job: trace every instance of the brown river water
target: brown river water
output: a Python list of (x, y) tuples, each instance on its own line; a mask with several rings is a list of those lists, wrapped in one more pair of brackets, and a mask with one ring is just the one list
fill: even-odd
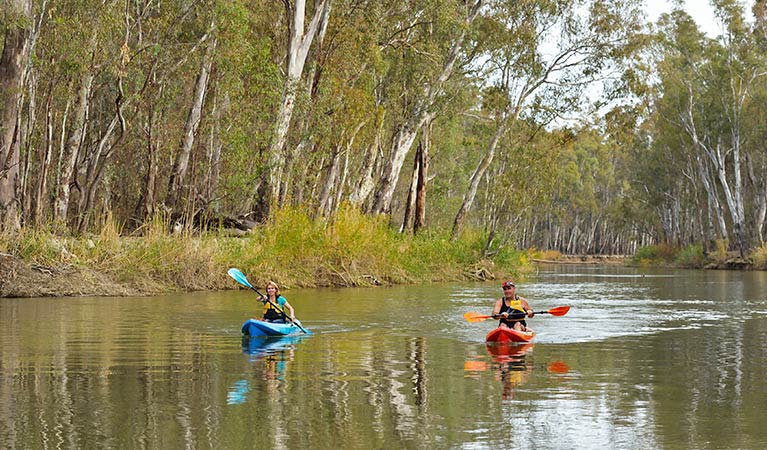
[(495, 322), (466, 323), (465, 312), (490, 313), (494, 300), (502, 295), (499, 282), (340, 289), (296, 289), (283, 291), (310, 335), (280, 340), (242, 339), (239, 325), (260, 310), (252, 293), (243, 290), (134, 298), (78, 298), (0, 299), (0, 449), (508, 449), (767, 449), (767, 381), (767, 272), (691, 271), (585, 266), (541, 266), (536, 276), (518, 282), (517, 292), (540, 311), (562, 305), (573, 306), (566, 316), (539, 315), (527, 321), (538, 333), (530, 345), (488, 349), (483, 338)]

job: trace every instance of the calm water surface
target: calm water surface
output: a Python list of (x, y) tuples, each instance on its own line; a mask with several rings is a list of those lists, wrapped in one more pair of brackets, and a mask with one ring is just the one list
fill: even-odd
[(498, 283), (452, 284), (382, 288), (293, 290), (283, 292), (313, 335), (278, 341), (241, 340), (239, 325), (257, 310), (252, 293), (237, 291), (131, 298), (0, 299), (0, 449), (207, 449), (390, 448), (683, 449), (767, 448), (765, 367), (767, 363), (767, 274), (761, 272), (667, 271), (585, 266), (541, 266), (538, 276), (517, 285), (536, 310), (572, 305), (566, 317), (539, 315), (528, 322), (539, 333), (531, 345), (497, 348), (484, 345), (484, 337), (495, 322), (466, 323), (462, 316), (467, 312), (489, 313), (501, 291)]

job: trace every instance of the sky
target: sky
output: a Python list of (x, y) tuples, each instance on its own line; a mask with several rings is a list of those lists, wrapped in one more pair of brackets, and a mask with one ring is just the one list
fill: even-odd
[[(712, 7), (709, 0), (685, 0), (685, 9), (688, 13), (696, 22), (701, 30), (705, 32), (710, 37), (715, 37), (721, 34), (721, 29), (715, 18)], [(671, 1), (667, 0), (645, 0), (647, 7), (648, 15), (648, 19), (653, 22), (657, 21), (660, 14), (666, 12), (670, 12), (672, 7)], [(741, 3), (746, 3), (746, 16), (750, 18), (750, 11), (753, 4), (753, 0), (741, 0)]]

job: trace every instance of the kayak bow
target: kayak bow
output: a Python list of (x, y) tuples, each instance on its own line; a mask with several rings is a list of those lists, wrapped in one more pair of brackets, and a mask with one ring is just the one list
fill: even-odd
[(509, 342), (529, 342), (535, 335), (534, 331), (529, 332), (523, 331), (519, 331), (514, 329), (503, 327), (498, 327), (489, 332), (486, 337), (486, 342), (496, 342), (500, 343)]
[(263, 336), (267, 337), (272, 336), (285, 336), (297, 333), (303, 331), (301, 327), (293, 323), (275, 323), (251, 319), (242, 324), (242, 333), (247, 336)]

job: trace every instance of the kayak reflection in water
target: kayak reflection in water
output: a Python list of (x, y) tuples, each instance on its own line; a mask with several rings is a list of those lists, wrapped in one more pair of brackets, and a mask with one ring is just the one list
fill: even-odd
[[(263, 377), (266, 382), (265, 388), (268, 393), (277, 393), (277, 388), (280, 382), (284, 381), (284, 378), (288, 363), (292, 358), (292, 350), (284, 350), (274, 353), (270, 353), (263, 355), (259, 358), (263, 363)], [(234, 382), (229, 389), (227, 393), (227, 405), (237, 405), (246, 403), (248, 399), (248, 395), (252, 389), (251, 381), (247, 379), (241, 379)], [(287, 356), (286, 352), (291, 352)]]
[(504, 344), (498, 345), (488, 344), (488, 350), (493, 357), (493, 361), (497, 363), (498, 370), (496, 374), (496, 379), (502, 382), (502, 400), (512, 399), (515, 388), (525, 382), (532, 370), (532, 366), (528, 366), (525, 360), (525, 356), (532, 348), (533, 344), (515, 345)]
[[(294, 359), (294, 345), (302, 340), (300, 336), (292, 336), (277, 338), (254, 337), (244, 336), (242, 340), (242, 351), (249, 356), (249, 360), (253, 363), (254, 373), (258, 373), (266, 381), (265, 388), (267, 392), (276, 393), (279, 385), (284, 380), (289, 364)], [(240, 379), (233, 383), (227, 393), (227, 405), (236, 405), (246, 403), (250, 392), (255, 386), (257, 390), (261, 383), (251, 384), (252, 379)]]
[(267, 295), (260, 297), (260, 301), (264, 304), (262, 319), (263, 321), (277, 323), (286, 323), (286, 309), (292, 322), (295, 320), (295, 315), (293, 307), (290, 304), (284, 297), (280, 295), (278, 285), (270, 280), (266, 285)]
[[(528, 328), (525, 320), (518, 320), (526, 316), (532, 318), (534, 313), (531, 307), (525, 298), (516, 295), (515, 286), (514, 281), (508, 280), (502, 283), (502, 287), (504, 296), (496, 301), (493, 311), (493, 315), (499, 315), (503, 316), (500, 320), (499, 327), (512, 328), (519, 331), (533, 332), (533, 330)], [(514, 319), (507, 319), (508, 316), (517, 317)]]
[(286, 369), (289, 361), (292, 361), (293, 357), (293, 350), (292, 348), (284, 350), (266, 355), (263, 359), (264, 365), (264, 378), (267, 380), (275, 380), (284, 381)]

